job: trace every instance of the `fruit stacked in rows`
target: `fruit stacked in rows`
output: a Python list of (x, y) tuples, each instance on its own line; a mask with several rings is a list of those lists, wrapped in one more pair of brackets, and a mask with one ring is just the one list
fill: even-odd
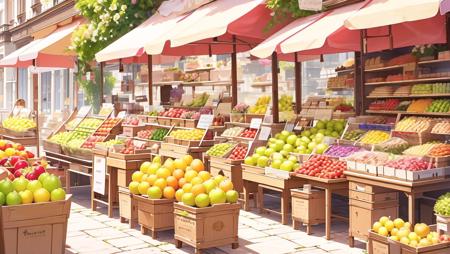
[(162, 141), (169, 131), (169, 129), (161, 128), (160, 129), (156, 129), (155, 132), (154, 130), (150, 139), (156, 141)]
[(390, 167), (397, 169), (399, 169), (411, 171), (420, 171), (429, 169), (433, 167), (432, 163), (429, 162), (431, 161), (426, 161), (420, 158), (400, 158), (402, 159), (393, 160), (386, 163), (385, 166)]
[(411, 89), (411, 94), (431, 94), (433, 90), (433, 85), (431, 84), (415, 84), (417, 85), (413, 85)]
[(25, 132), (31, 129), (36, 128), (36, 124), (34, 120), (29, 118), (15, 117), (9, 117), (2, 121), (2, 123), (3, 127), (10, 130), (18, 132)]
[(292, 106), (293, 104), (293, 97), (289, 95), (282, 95), (279, 101), (279, 120), (284, 122), (285, 121), (290, 121), (295, 119), (296, 117)]
[(239, 137), (248, 138), (252, 139), (255, 138), (257, 131), (257, 129), (248, 128), (246, 129), (239, 134)]
[(358, 141), (364, 144), (378, 144), (385, 141), (389, 139), (390, 134), (388, 132), (376, 130), (371, 130), (369, 131)]
[(354, 146), (349, 146), (335, 145), (331, 145), (328, 149), (324, 154), (328, 156), (335, 157), (347, 157), (356, 152), (360, 151), (361, 149), (360, 147)]
[(248, 151), (248, 147), (246, 146), (241, 145), (237, 145), (233, 150), (229, 156), (228, 155), (228, 159), (235, 160), (244, 160), (245, 157)]
[(450, 144), (439, 144), (432, 148), (428, 154), (430, 156), (435, 157), (439, 157), (450, 156)]
[(360, 129), (356, 129), (356, 130), (347, 131), (344, 135), (343, 138), (344, 140), (355, 141), (359, 140), (366, 132), (365, 131)]
[(180, 130), (175, 130), (170, 133), (169, 136), (177, 139), (188, 140), (201, 140), (204, 135), (205, 135), (205, 130), (199, 129), (188, 130), (182, 129), (178, 129)]
[(108, 118), (103, 123), (96, 131), (94, 134), (94, 136), (107, 136), (114, 127), (115, 126), (121, 121), (119, 118)]
[(87, 118), (82, 121), (81, 122), (75, 129), (88, 130), (92, 132), (96, 130), (102, 124), (103, 120), (94, 118)]
[(315, 155), (300, 166), (300, 167), (294, 171), (299, 174), (303, 174), (316, 177), (328, 179), (344, 178), (345, 177), (343, 173), (347, 166), (345, 161), (336, 160), (324, 155)]
[(393, 137), (388, 140), (378, 144), (375, 147), (377, 151), (381, 151), (394, 154), (400, 154), (409, 147), (409, 143), (406, 141), (402, 139), (397, 137)]
[(152, 135), (152, 131), (150, 130), (142, 130), (138, 132), (137, 133), (137, 137), (143, 139), (150, 139), (150, 138)]
[(431, 124), (431, 120), (430, 118), (418, 117), (408, 117), (404, 118), (396, 124), (395, 129), (395, 131), (412, 132), (416, 132), (418, 133), (426, 131), (430, 126)]
[(426, 144), (412, 146), (404, 151), (403, 153), (404, 155), (417, 156), (427, 156), (433, 148), (437, 147), (440, 144), (436, 143), (428, 143)]
[(123, 145), (125, 146), (119, 151), (119, 153), (126, 154), (134, 154), (135, 152), (135, 150), (139, 150), (147, 148), (145, 143), (139, 144), (140, 145), (136, 146), (132, 139), (126, 139)]
[(227, 153), (233, 148), (234, 144), (230, 143), (219, 143), (221, 144), (217, 144), (210, 148), (206, 153), (207, 155), (212, 156), (220, 157), (224, 156)]
[(243, 127), (231, 127), (233, 128), (226, 129), (222, 134), (223, 137), (237, 137), (241, 132), (245, 130)]
[(256, 104), (248, 108), (248, 113), (253, 114), (265, 114), (267, 110), (269, 102), (270, 104), (271, 98), (270, 96), (269, 96), (262, 96), (258, 98)]
[(140, 122), (138, 118), (136, 117), (130, 116), (126, 118), (122, 123), (123, 126), (135, 126), (139, 125), (139, 121)]
[(409, 106), (407, 109), (407, 112), (425, 112), (430, 105), (432, 104), (433, 100), (431, 99), (417, 99), (419, 100), (414, 100)]
[(171, 108), (166, 111), (160, 112), (159, 115), (160, 116), (174, 118), (181, 118), (181, 117), (185, 112), (189, 112), (189, 110), (180, 108)]
[(304, 133), (303, 131), (301, 136), (305, 136), (310, 137), (318, 133), (322, 134), (325, 136), (334, 137), (332, 138), (337, 138), (341, 136), (345, 128), (345, 120), (319, 120), (314, 127), (309, 130), (310, 134), (311, 135), (303, 135)]
[(450, 100), (448, 99), (437, 99), (439, 100), (434, 100), (431, 104), (426, 110), (426, 112), (441, 112), (445, 113), (450, 111)]
[(372, 227), (372, 231), (382, 236), (389, 237), (390, 239), (415, 248), (420, 247), (424, 247), (429, 246), (443, 242), (447, 242), (448, 238), (441, 237), (438, 232), (431, 232), (430, 227), (423, 223), (416, 223), (412, 229), (410, 222), (405, 222), (401, 219), (397, 218), (392, 221), (389, 217), (383, 216), (378, 221), (374, 223)]
[(381, 152), (362, 151), (354, 153), (346, 158), (347, 161), (355, 162), (360, 163), (378, 166), (382, 166), (389, 161), (389, 156), (387, 153)]
[(105, 138), (106, 137), (98, 136), (91, 136), (82, 144), (81, 148), (91, 149), (95, 147), (95, 144), (99, 142), (103, 142)]
[(372, 102), (369, 106), (369, 109), (372, 110), (395, 110), (399, 104), (400, 102), (400, 100), (396, 99), (388, 99), (386, 100), (380, 100)]
[(13, 181), (6, 179), (0, 181), (0, 205), (9, 205), (7, 206), (15, 205), (35, 203), (64, 200), (66, 193), (61, 187), (61, 180), (56, 176), (45, 172), (40, 175), (39, 178), (31, 181), (22, 176), (14, 179)]
[(431, 132), (437, 134), (450, 134), (450, 122), (448, 121), (443, 121), (445, 122), (440, 122), (436, 124), (433, 128)]

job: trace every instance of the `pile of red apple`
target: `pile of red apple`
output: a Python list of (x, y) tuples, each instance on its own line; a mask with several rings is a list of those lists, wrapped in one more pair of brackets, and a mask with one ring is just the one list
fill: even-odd
[(420, 171), (429, 169), (434, 167), (433, 163), (427, 161), (420, 158), (403, 158), (397, 160), (389, 161), (389, 162), (385, 164), (385, 166), (390, 167), (397, 169), (399, 169), (411, 171)]
[(213, 124), (211, 125), (216, 126), (224, 126), (224, 124), (225, 120), (223, 116), (219, 115), (217, 116), (215, 116), (213, 120)]
[(176, 118), (181, 118), (181, 115), (186, 112), (190, 111), (189, 110), (180, 108), (170, 108), (169, 110), (162, 112), (159, 113), (159, 116), (165, 117)]
[(127, 139), (124, 144), (124, 149), (123, 147), (120, 151), (120, 153), (125, 154), (134, 154), (135, 152), (135, 150), (145, 149), (145, 144), (139, 147), (135, 146), (132, 139)]
[(257, 131), (257, 129), (255, 129), (247, 128), (247, 129), (243, 131), (240, 135), (240, 137), (249, 138), (255, 138)]
[(143, 139), (150, 139), (150, 138), (152, 135), (152, 131), (150, 130), (142, 130), (138, 132), (137, 133), (137, 137)]
[(247, 153), (248, 147), (239, 145), (235, 147), (231, 153), (228, 158), (232, 160), (243, 160), (245, 157)]
[(299, 174), (302, 174), (321, 178), (330, 179), (344, 178), (345, 177), (343, 173), (347, 167), (346, 162), (330, 158), (331, 157), (320, 155), (315, 155), (300, 166), (301, 167), (294, 171)]
[(95, 147), (95, 143), (99, 142), (103, 142), (105, 138), (104, 136), (97, 136), (93, 135), (95, 136), (90, 136), (84, 143), (81, 147), (83, 148), (90, 149), (94, 148)]
[(396, 99), (388, 99), (386, 100), (381, 100), (373, 102), (369, 105), (369, 109), (372, 110), (395, 110), (399, 104), (400, 102), (400, 100)]
[(135, 126), (139, 125), (139, 119), (135, 117), (127, 117), (122, 123), (123, 126)]
[(94, 134), (96, 136), (107, 136), (110, 132), (114, 126), (115, 126), (119, 123), (121, 119), (117, 118), (108, 118), (110, 119), (106, 119), (105, 121)]
[(11, 157), (2, 159), (0, 162), (0, 165), (6, 167), (10, 173), (8, 176), (9, 179), (12, 180), (18, 177), (23, 176), (29, 180), (37, 180), (41, 174), (46, 172), (45, 167), (48, 164), (44, 161), (36, 161), (32, 166), (28, 161), (22, 157), (18, 156), (13, 156)]

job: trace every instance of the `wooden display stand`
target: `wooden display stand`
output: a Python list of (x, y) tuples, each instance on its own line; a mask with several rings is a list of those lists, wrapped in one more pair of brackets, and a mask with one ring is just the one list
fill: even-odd
[(70, 213), (71, 199), (71, 195), (67, 195), (65, 200), (52, 202), (25, 204), (13, 206), (4, 206), (0, 208), (1, 237), (0, 254), (17, 254), (36, 253), (65, 254), (65, 248), (68, 220)]
[(243, 191), (242, 168), (241, 164), (234, 164), (228, 163), (227, 159), (211, 156), (209, 157), (210, 171), (211, 175), (215, 176), (221, 174), (225, 176), (230, 179), (233, 183), (234, 187), (234, 189), (240, 193)]
[[(349, 182), (349, 186), (364, 186), (364, 191), (359, 191), (362, 192), (376, 193), (380, 188), (391, 189), (389, 190), (404, 192), (408, 199), (408, 220), (413, 226), (416, 222), (416, 218), (415, 214), (416, 210), (416, 199), (421, 197), (424, 192), (439, 191), (444, 191), (450, 188), (450, 178), (435, 178), (413, 182), (370, 175), (363, 172), (345, 171), (346, 176)], [(352, 248), (354, 244), (354, 236), (350, 229), (349, 234), (349, 244)], [(381, 216), (385, 216), (384, 212)]]
[(292, 214), (293, 228), (298, 229), (301, 223), (306, 224), (306, 231), (309, 236), (311, 233), (311, 226), (315, 224), (325, 223), (325, 210), (322, 208), (325, 207), (325, 192), (318, 190), (311, 190), (311, 194), (300, 190), (295, 190), (291, 190), (292, 202)]
[(133, 194), (131, 193), (130, 192), (128, 188), (118, 187), (119, 209), (120, 219), (121, 223), (125, 223), (127, 220), (131, 228), (134, 228), (138, 223), (138, 214), (137, 203), (136, 199), (133, 198)]
[(238, 248), (238, 224), (240, 205), (238, 204), (219, 204), (203, 208), (198, 208), (187, 206), (181, 203), (174, 203), (174, 224), (175, 232), (174, 236), (176, 245), (177, 248), (181, 248), (183, 242), (195, 248), (195, 253), (197, 254), (201, 253), (201, 249), (224, 246), (223, 245), (231, 244), (233, 249)]
[(151, 232), (151, 237), (155, 240), (157, 237), (157, 232), (162, 231), (169, 230), (174, 228), (174, 213), (173, 215), (174, 207), (174, 200), (166, 199), (150, 199), (146, 197), (138, 195), (133, 195), (133, 199), (137, 202), (138, 216), (138, 221), (141, 226), (141, 233), (145, 235), (149, 229)]

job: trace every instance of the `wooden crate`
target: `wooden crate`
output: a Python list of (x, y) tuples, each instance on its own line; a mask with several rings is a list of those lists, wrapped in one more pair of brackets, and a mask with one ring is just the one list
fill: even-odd
[(377, 221), (383, 216), (387, 216), (391, 218), (398, 218), (398, 206), (388, 207), (373, 209), (369, 209), (357, 206), (353, 204), (349, 204), (349, 233), (351, 236), (359, 238), (366, 241), (368, 238), (368, 229), (370, 229), (375, 221)]
[(1, 206), (0, 211), (1, 235), (0, 254), (25, 254), (34, 253), (61, 254), (65, 254), (65, 248), (67, 228), (67, 224), (70, 213), (71, 195), (66, 195), (66, 199), (62, 201), (39, 203), (25, 204), (13, 206)]
[(349, 198), (358, 200), (366, 202), (382, 202), (387, 201), (398, 200), (398, 193), (396, 192), (379, 193), (375, 194), (368, 193), (351, 190), (349, 190)]
[[(373, 232), (368, 232), (368, 245), (367, 249), (369, 254), (446, 254), (450, 253), (450, 243), (439, 243), (431, 246), (415, 248), (389, 239), (386, 237), (377, 234)], [(435, 224), (430, 226), (431, 231), (434, 231), (436, 228)]]
[(43, 147), (45, 151), (53, 152), (55, 153), (62, 154), (62, 148), (60, 144), (55, 143), (48, 140), (43, 140)]
[(171, 125), (177, 127), (183, 127), (185, 126), (185, 122), (184, 119), (178, 118), (171, 118), (170, 126)]
[(136, 137), (138, 132), (147, 128), (146, 126), (138, 126), (124, 125), (122, 126), (123, 130), (123, 135), (127, 137)]
[(119, 187), (118, 189), (119, 205), (119, 211), (121, 224), (128, 220), (130, 227), (130, 228), (134, 228), (137, 224), (138, 218), (137, 201), (133, 198), (133, 194), (131, 193), (130, 192), (128, 188)]
[(159, 117), (158, 115), (157, 120), (158, 124), (161, 125), (166, 126), (170, 126), (171, 124), (171, 119), (167, 117)]
[(325, 195), (324, 191), (315, 189), (311, 190), (311, 193), (307, 193), (297, 189), (291, 190), (292, 204), (292, 217), (293, 225), (294, 229), (298, 229), (299, 224), (298, 222), (307, 224), (307, 234), (311, 234), (311, 225), (325, 223)]
[(234, 189), (240, 193), (243, 191), (242, 169), (241, 165), (235, 165), (214, 161), (211, 156), (210, 165), (210, 173), (214, 176), (221, 174), (229, 178), (232, 182), (234, 186)]
[(117, 186), (124, 188), (128, 188), (129, 183), (132, 181), (132, 175), (134, 171), (135, 170), (129, 170), (117, 168)]
[(149, 160), (150, 158), (151, 151), (149, 150), (145, 150), (145, 152), (137, 152), (134, 154), (126, 154), (118, 153), (110, 151), (108, 157), (115, 158), (121, 160)]
[(258, 118), (264, 120), (264, 119), (266, 115), (264, 114), (245, 114), (244, 119), (245, 117), (245, 123), (250, 123), (252, 119), (256, 119)]
[(184, 127), (191, 128), (196, 128), (198, 123), (198, 120), (192, 119), (184, 119)]
[(157, 232), (162, 231), (169, 230), (174, 228), (174, 200), (164, 199), (148, 199), (147, 197), (136, 195), (133, 196), (137, 202), (138, 216), (138, 221), (141, 226), (141, 231), (144, 235), (149, 229), (151, 231), (151, 235), (153, 239), (157, 238)]
[(219, 204), (211, 206), (211, 207), (199, 208), (187, 206), (181, 203), (174, 203), (174, 212), (175, 218), (174, 222), (175, 234), (174, 236), (177, 248), (181, 248), (183, 242), (195, 248), (196, 253), (200, 253), (201, 249), (223, 246), (224, 245), (231, 244), (233, 249), (238, 248), (238, 221), (240, 208), (240, 204)]

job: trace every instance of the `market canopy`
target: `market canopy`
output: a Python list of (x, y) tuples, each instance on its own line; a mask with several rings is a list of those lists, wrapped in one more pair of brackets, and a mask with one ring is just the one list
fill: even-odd
[(40, 39), (36, 39), (23, 47), (15, 51), (0, 61), (0, 66), (5, 67), (27, 67), (32, 65), (40, 67), (51, 67), (70, 68), (74, 66), (76, 53), (68, 50), (71, 38), (73, 32), (80, 23), (80, 21), (75, 21), (67, 25), (62, 26), (58, 28), (45, 37)]

